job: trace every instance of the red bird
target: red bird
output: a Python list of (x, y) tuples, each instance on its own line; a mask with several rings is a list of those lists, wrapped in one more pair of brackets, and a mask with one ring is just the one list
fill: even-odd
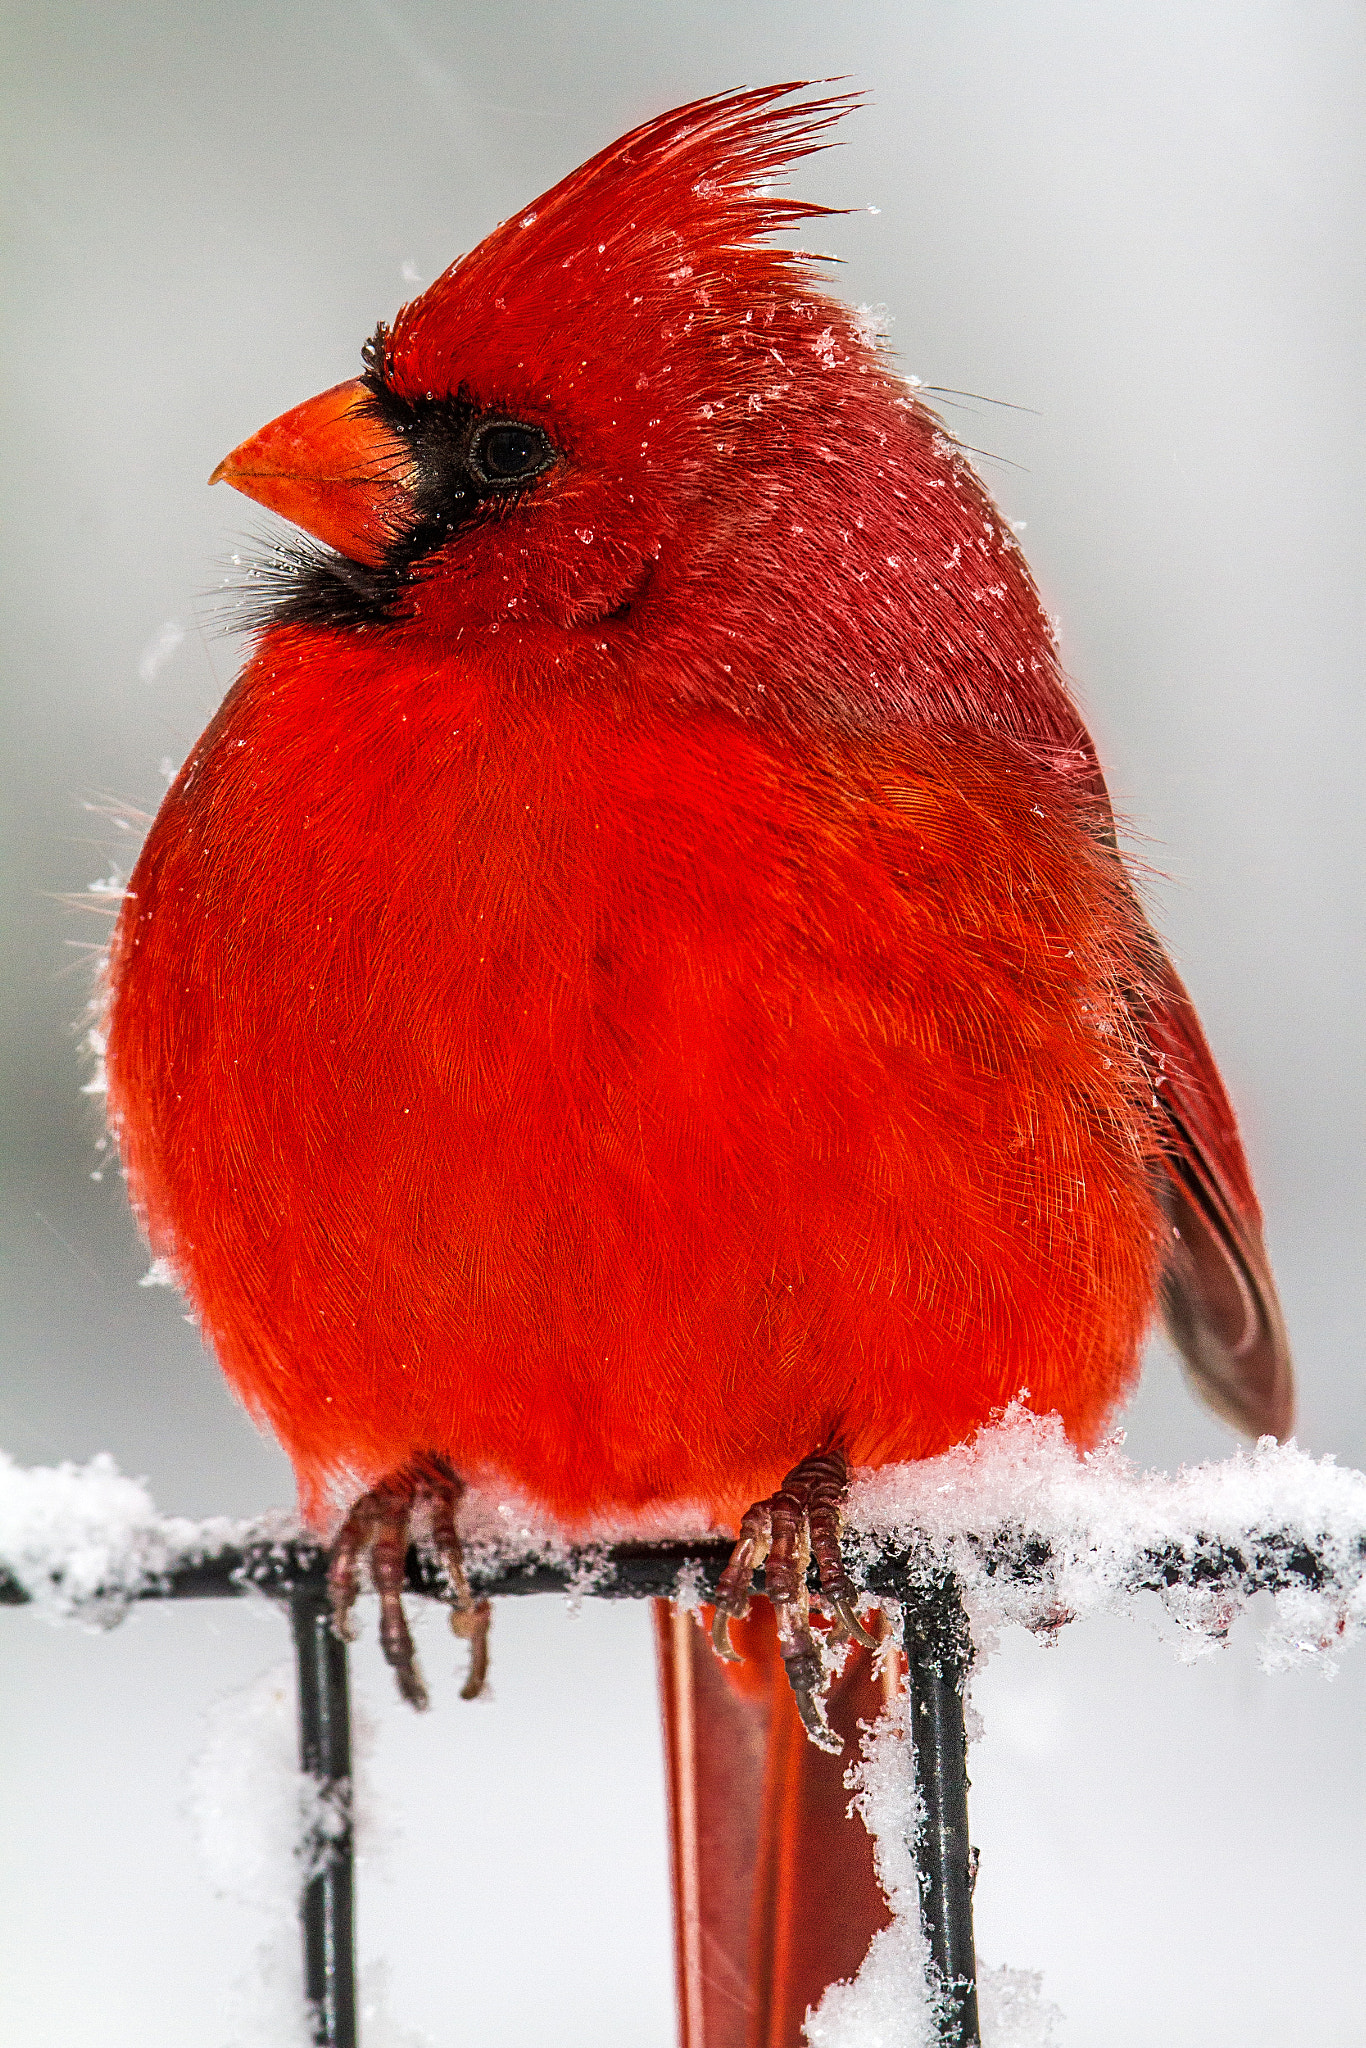
[(698, 102), (625, 136), (488, 237), (366, 344), (363, 374), (263, 428), (215, 472), (314, 538), (283, 554), (254, 653), (165, 799), (133, 876), (110, 956), (108, 1053), (113, 1123), (147, 1237), (180, 1278), (234, 1388), (291, 1454), (307, 1512), (349, 1503), (333, 1569), (343, 1619), (369, 1549), (387, 1650), (410, 1697), (422, 1697), (398, 1595), (410, 1510), (422, 1503), (453, 1570), (460, 1627), (482, 1633), (459, 1570), (454, 1515), (463, 1483), (518, 1489), (573, 1530), (698, 1504), (743, 1539), (719, 1600), (719, 1639), (766, 1553), (778, 1628), (752, 1620), (737, 1682), (689, 1630), (663, 1630), (685, 2038), (690, 2048), (795, 2043), (806, 2004), (857, 1963), (882, 1910), (837, 1759), (802, 1741), (797, 1714), (836, 1747), (875, 1689), (862, 1652), (826, 1703), (804, 1585), (812, 1550), (835, 1633), (860, 1633), (838, 1546), (847, 1469), (941, 1453), (1020, 1398), (1092, 1443), (1134, 1380), (1142, 1340), (1159, 1308), (1207, 1399), (1244, 1429), (1285, 1433), (1292, 1396), (1287, 1347), (1235, 1122), (1188, 998), (1147, 925), (1117, 850), (1105, 787), (1024, 560), (960, 451), (803, 260), (766, 238), (817, 212), (767, 190), (844, 109), (774, 88)]

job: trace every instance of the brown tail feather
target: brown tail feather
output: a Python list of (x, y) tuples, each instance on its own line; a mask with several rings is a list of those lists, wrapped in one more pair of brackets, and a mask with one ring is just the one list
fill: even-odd
[(1145, 1033), (1151, 1053), (1166, 1161), (1166, 1205), (1173, 1235), (1162, 1278), (1166, 1323), (1204, 1400), (1222, 1417), (1250, 1435), (1287, 1436), (1293, 1425), (1294, 1383), (1289, 1344), (1262, 1235), (1262, 1222), (1231, 1107), (1189, 996), (1171, 964), (1162, 957), (1145, 1005)]
[(681, 2048), (801, 2048), (803, 2021), (829, 1984), (855, 1974), (874, 1933), (891, 1918), (875, 1880), (870, 1839), (857, 1817), (849, 1818), (845, 1771), (858, 1754), (858, 1723), (874, 1720), (885, 1704), (884, 1686), (867, 1652), (856, 1651), (832, 1689), (828, 1718), (845, 1745), (838, 1757), (816, 1749), (803, 1732), (784, 1672), (768, 1605), (756, 1602), (749, 1621), (732, 1625), (741, 1666), (723, 1666), (692, 1618), (658, 1601), (655, 1613), (669, 1793)]

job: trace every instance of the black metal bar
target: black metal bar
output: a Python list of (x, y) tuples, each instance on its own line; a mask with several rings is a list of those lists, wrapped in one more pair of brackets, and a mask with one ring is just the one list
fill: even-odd
[[(475, 1594), (491, 1597), (568, 1592), (612, 1599), (670, 1597), (677, 1591), (680, 1571), (689, 1568), (703, 1597), (713, 1592), (733, 1545), (720, 1540), (669, 1544), (627, 1543), (597, 1552), (565, 1551), (557, 1560), (529, 1557), (492, 1561), (475, 1555), (467, 1559), (467, 1575)], [(128, 1600), (241, 1597), (255, 1591), (286, 1600), (299, 1590), (326, 1588), (328, 1552), (315, 1538), (299, 1534), (286, 1539), (271, 1536), (220, 1545), (199, 1555), (188, 1555), (123, 1592), (115, 1581), (104, 1596), (114, 1608)], [(443, 1567), (432, 1555), (413, 1546), (406, 1559), (406, 1591), (449, 1600), (449, 1588)], [(0, 1564), (0, 1607), (26, 1604), (36, 1596)], [(101, 1599), (99, 1589), (83, 1588), (82, 1601), (88, 1606)], [(591, 1579), (585, 1584), (584, 1565), (590, 1566)]]
[(904, 1638), (909, 1667), (913, 1750), (924, 1815), (923, 1833), (915, 1848), (925, 1926), (942, 1997), (941, 2039), (946, 2048), (974, 2048), (980, 2042), (973, 1921), (974, 1854), (969, 1841), (963, 1690), (971, 1663), (971, 1640), (958, 1588), (952, 1577), (942, 1577), (906, 1603)]
[[(1292, 1528), (1255, 1531), (1239, 1546), (1201, 1535), (1141, 1549), (1124, 1562), (1114, 1583), (1114, 1593), (1221, 1587), (1239, 1596), (1300, 1586), (1354, 1590), (1366, 1561), (1366, 1537), (1330, 1543), (1326, 1535), (1313, 1542)], [(558, 1559), (468, 1560), (468, 1577), (475, 1593), (492, 1597), (574, 1590), (605, 1598), (669, 1597), (676, 1589), (680, 1571), (690, 1567), (703, 1598), (712, 1593), (732, 1547), (725, 1541), (697, 1543), (623, 1544), (589, 1555), (565, 1552)], [(216, 1545), (145, 1578), (127, 1595), (113, 1583), (107, 1594), (114, 1609), (125, 1599), (238, 1597), (254, 1591), (289, 1597), (297, 1587), (325, 1585), (327, 1555), (315, 1538), (248, 1535), (241, 1542)], [(1057, 1560), (1050, 1540), (1017, 1525), (960, 1537), (989, 1577), (1006, 1587), (1035, 1586), (1046, 1600)], [(905, 1599), (908, 1574), (914, 1579), (920, 1553), (862, 1541), (867, 1590)], [(407, 1560), (407, 1587), (410, 1592), (448, 1597), (441, 1569), (433, 1559), (413, 1549)], [(0, 1565), (0, 1607), (25, 1604), (34, 1596), (11, 1571)], [(98, 1601), (98, 1589), (82, 1587), (81, 1604)], [(593, 1565), (591, 1583), (584, 1585), (584, 1562)], [(53, 1571), (54, 1587), (61, 1590), (60, 1569)]]
[(298, 1675), (300, 1765), (319, 1787), (322, 1810), (306, 1850), (311, 1874), (302, 1891), (300, 1910), (306, 1993), (315, 2048), (357, 2048), (353, 1920), (353, 1853), (349, 1695), (346, 1644), (335, 1634), (326, 1588), (307, 1585), (292, 1592), (289, 1604)]

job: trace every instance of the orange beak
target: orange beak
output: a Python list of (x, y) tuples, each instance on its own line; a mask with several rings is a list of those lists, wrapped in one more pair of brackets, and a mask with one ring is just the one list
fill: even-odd
[(270, 422), (220, 462), (208, 482), (224, 481), (353, 560), (376, 567), (383, 562), (387, 547), (411, 525), (416, 472), (408, 446), (376, 413), (369, 390), (361, 380), (351, 380), (320, 394)]

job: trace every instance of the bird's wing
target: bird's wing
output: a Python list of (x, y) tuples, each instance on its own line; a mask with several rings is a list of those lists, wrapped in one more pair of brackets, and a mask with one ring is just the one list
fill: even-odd
[(1164, 1202), (1172, 1232), (1162, 1275), (1163, 1317), (1202, 1397), (1215, 1412), (1247, 1434), (1285, 1437), (1292, 1427), (1294, 1390), (1289, 1344), (1262, 1235), (1262, 1221), (1233, 1112), (1191, 1000), (1174, 968), (1155, 943), (1143, 993), (1134, 1003), (1148, 1052), (1165, 1166)]
[[(1294, 1422), (1294, 1377), (1288, 1337), (1263, 1237), (1262, 1218), (1230, 1102), (1189, 994), (1136, 902), (1137, 928), (1142, 937), (1130, 1005), (1147, 1058), (1164, 1167), (1162, 1197), (1171, 1233), (1160, 1281), (1164, 1322), (1202, 1399), (1219, 1415), (1245, 1434), (1287, 1437)], [(1092, 826), (1123, 867), (1108, 789), (1090, 735), (1060, 697), (1058, 707), (1057, 761), (1067, 760), (1077, 796), (1092, 809)]]

